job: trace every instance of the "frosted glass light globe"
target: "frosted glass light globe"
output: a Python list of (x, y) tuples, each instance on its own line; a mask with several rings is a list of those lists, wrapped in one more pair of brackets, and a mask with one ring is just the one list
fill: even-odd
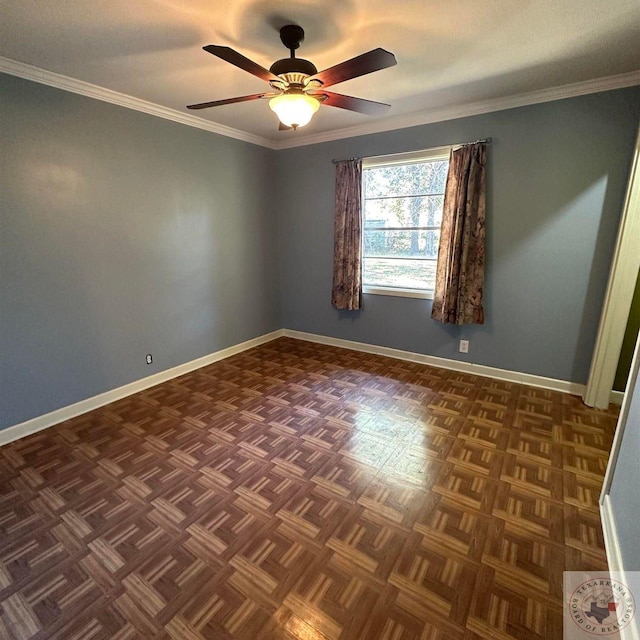
[(295, 128), (308, 124), (312, 117), (319, 107), (319, 101), (316, 99), (301, 92), (297, 93), (286, 93), (272, 98), (269, 102), (269, 106), (276, 114), (283, 125)]

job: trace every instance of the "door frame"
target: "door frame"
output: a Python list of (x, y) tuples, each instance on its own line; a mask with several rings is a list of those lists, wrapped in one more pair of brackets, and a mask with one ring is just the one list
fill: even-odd
[(583, 397), (584, 403), (591, 407), (602, 408), (608, 407), (636, 282), (640, 268), (640, 130), (639, 130), (632, 162), (627, 191), (606, 293), (599, 328), (592, 358), (589, 376)]

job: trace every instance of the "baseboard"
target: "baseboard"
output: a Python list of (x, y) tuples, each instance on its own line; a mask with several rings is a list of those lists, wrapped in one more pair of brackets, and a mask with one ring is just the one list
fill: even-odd
[(624, 397), (624, 392), (613, 390), (612, 389), (610, 396), (610, 402), (615, 404), (618, 405), (622, 405), (622, 404)]
[[(617, 532), (609, 495), (604, 495), (600, 502), (600, 514), (604, 538), (607, 561), (610, 573), (615, 574), (613, 577), (620, 580), (624, 585), (630, 585), (630, 581), (625, 574), (620, 548), (618, 542)], [(619, 631), (620, 640), (637, 640), (640, 636), (640, 625), (637, 618), (635, 622)]]
[(48, 428), (66, 420), (70, 419), (146, 389), (185, 374), (202, 367), (273, 340), (284, 335), (284, 330), (280, 329), (218, 351), (117, 388), (81, 401), (16, 425), (0, 430), (0, 446)]
[[(283, 336), (333, 346), (386, 356), (398, 359), (491, 378), (581, 396), (586, 388), (582, 384), (444, 358), (391, 348), (288, 329), (281, 329), (213, 353), (153, 375), (13, 426), (0, 430), (0, 446), (48, 428), (57, 424), (148, 388), (180, 376), (207, 365)], [(621, 404), (624, 393), (612, 391), (611, 402)]]
[(608, 564), (610, 571), (619, 572), (623, 571), (622, 559), (618, 543), (617, 533), (609, 496), (605, 495), (600, 504), (600, 515), (602, 524), (605, 547)]
[(313, 334), (289, 329), (284, 329), (284, 335), (288, 337), (375, 354), (396, 358), (402, 360), (424, 364), (446, 369), (492, 378), (499, 380), (524, 384), (540, 388), (576, 395), (581, 395), (585, 388), (583, 384), (513, 371), (482, 365), (422, 354), (381, 346)]

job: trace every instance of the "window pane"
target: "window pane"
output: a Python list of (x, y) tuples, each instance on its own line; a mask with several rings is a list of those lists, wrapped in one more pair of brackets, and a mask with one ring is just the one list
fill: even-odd
[(445, 188), (449, 160), (416, 160), (414, 155), (406, 164), (400, 164), (365, 168), (363, 174), (363, 283), (367, 285), (403, 289), (433, 290)]
[(417, 257), (437, 259), (440, 230), (410, 231), (392, 231), (381, 229), (364, 229), (364, 256), (398, 256)]
[(405, 227), (428, 226), (441, 226), (444, 195), (432, 195), (434, 196), (396, 198), (376, 200), (364, 200), (364, 221), (365, 227)]
[(448, 164), (447, 160), (440, 161), (428, 161), (415, 164), (397, 165), (370, 168), (364, 169), (364, 193), (366, 198), (393, 196), (404, 196), (409, 195), (444, 194)]
[(428, 260), (397, 260), (386, 258), (363, 258), (363, 284), (371, 286), (386, 286), (402, 288), (433, 290), (435, 282), (436, 261)]

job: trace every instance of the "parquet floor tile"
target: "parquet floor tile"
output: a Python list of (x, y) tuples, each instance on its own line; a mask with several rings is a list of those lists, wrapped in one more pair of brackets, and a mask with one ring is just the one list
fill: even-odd
[(591, 410), (569, 395), (301, 341), (283, 338), (218, 362), (0, 448), (0, 637), (12, 640), (258, 639), (307, 640), (553, 640), (562, 638), (562, 572), (607, 569), (598, 499), (618, 412)]

